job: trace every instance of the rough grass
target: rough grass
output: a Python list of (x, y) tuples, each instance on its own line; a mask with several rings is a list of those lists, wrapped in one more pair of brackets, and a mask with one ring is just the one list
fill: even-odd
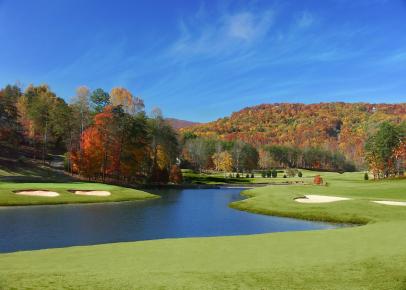
[[(278, 233), (244, 236), (158, 240), (22, 252), (0, 255), (0, 289), (324, 289), (406, 289), (406, 208), (370, 203), (371, 199), (383, 199), (406, 200), (406, 180), (398, 180), (378, 182), (360, 180), (360, 173), (338, 175), (322, 173), (330, 186), (273, 186), (253, 189), (246, 192), (250, 198), (231, 205), (246, 210), (311, 219), (361, 222), (367, 225), (328, 230)], [(300, 204), (293, 201), (294, 197), (309, 193), (345, 196), (355, 200), (324, 204)]]

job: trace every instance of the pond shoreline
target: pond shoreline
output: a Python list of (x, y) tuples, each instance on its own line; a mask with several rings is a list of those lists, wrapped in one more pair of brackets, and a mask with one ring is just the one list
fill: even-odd
[[(311, 230), (322, 230), (341, 227), (339, 225), (320, 222), (312, 222), (294, 219), (252, 214), (230, 208), (230, 203), (246, 198), (241, 193), (246, 187), (234, 187), (222, 188), (216, 189), (156, 189), (153, 193), (161, 197), (147, 203), (141, 202), (104, 203), (82, 204), (68, 204), (58, 207), (48, 205), (42, 206), (8, 209), (0, 210), (0, 218), (3, 227), (0, 232), (0, 252), (9, 252), (114, 243), (119, 242), (130, 242), (162, 239), (204, 237), (260, 234), (275, 232)], [(31, 216), (28, 221), (24, 216)]]
[(223, 184), (151, 184), (141, 185), (133, 187), (133, 188), (140, 189), (218, 189), (226, 187), (235, 188), (245, 188), (260, 187), (270, 185), (272, 184), (261, 183), (251, 184), (229, 184), (225, 183)]
[[(186, 184), (188, 183), (182, 184), (154, 184), (132, 185), (128, 185), (128, 187), (139, 189), (148, 189), (153, 188), (166, 189), (164, 188), (173, 189), (213, 189), (217, 189), (226, 187), (235, 188), (239, 187), (244, 188), (263, 187), (273, 185), (279, 186), (288, 185), (309, 185), (303, 182), (287, 181), (286, 182), (262, 183), (232, 183), (210, 184)], [(124, 186), (126, 185), (121, 185)]]
[[(107, 183), (103, 183), (89, 182), (95, 184), (119, 186), (124, 189), (134, 189), (148, 193), (148, 190), (154, 190), (176, 189), (180, 190), (187, 189), (217, 189), (232, 188), (250, 189), (269, 186), (273, 185), (278, 186), (285, 186), (297, 184), (298, 183), (293, 182), (263, 183), (252, 183), (242, 184), (238, 183), (210, 184), (154, 184), (132, 185), (122, 185)], [(81, 200), (50, 200), (40, 200), (39, 197), (32, 197), (30, 198), (39, 199), (34, 202), (20, 203), (0, 203), (0, 208), (4, 208), (22, 206), (27, 207), (31, 206), (52, 205), (75, 204), (114, 203), (133, 201), (141, 201), (159, 198), (159, 196), (145, 196), (141, 198), (135, 198), (127, 196), (128, 197), (121, 197), (113, 200), (102, 197), (92, 197), (95, 198), (100, 198), (100, 200), (95, 199)], [(17, 190), (10, 190), (13, 192)], [(301, 185), (307, 185), (305, 184), (300, 184)]]

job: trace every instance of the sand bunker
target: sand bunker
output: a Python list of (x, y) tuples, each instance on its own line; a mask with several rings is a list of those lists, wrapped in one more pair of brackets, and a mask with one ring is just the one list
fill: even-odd
[(300, 197), (295, 199), (295, 201), (302, 203), (326, 203), (339, 201), (350, 200), (350, 198), (346, 198), (333, 196), (313, 195), (305, 195), (304, 197)]
[(72, 192), (77, 195), (81, 195), (96, 196), (109, 196), (112, 194), (108, 191), (104, 191), (86, 190), (73, 190), (69, 191)]
[(406, 206), (406, 202), (390, 201), (372, 201), (372, 202), (385, 205), (401, 206)]
[(59, 193), (51, 191), (43, 190), (23, 190), (21, 191), (15, 191), (14, 193), (18, 195), (35, 196), (50, 197), (54, 197), (59, 196)]

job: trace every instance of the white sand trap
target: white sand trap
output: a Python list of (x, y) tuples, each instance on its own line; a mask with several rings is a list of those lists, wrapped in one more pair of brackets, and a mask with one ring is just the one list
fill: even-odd
[(372, 202), (385, 205), (401, 206), (406, 206), (406, 202), (390, 201), (372, 201)]
[(59, 193), (51, 191), (35, 190), (28, 190), (24, 191), (18, 191), (14, 193), (18, 195), (35, 196), (50, 197), (54, 197), (59, 196)]
[(82, 190), (78, 190), (74, 191), (74, 194), (79, 195), (97, 196), (109, 196), (112, 194), (108, 191), (100, 191)]
[(326, 203), (339, 201), (350, 200), (350, 198), (346, 198), (333, 196), (313, 195), (306, 195), (303, 197), (297, 198), (294, 200), (300, 203)]

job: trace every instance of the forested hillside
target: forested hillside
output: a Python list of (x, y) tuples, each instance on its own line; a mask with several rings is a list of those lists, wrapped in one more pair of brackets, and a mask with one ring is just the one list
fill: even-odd
[(176, 130), (178, 130), (187, 127), (193, 126), (201, 123), (191, 122), (193, 121), (182, 120), (174, 118), (165, 118), (166, 121)]
[(298, 168), (337, 171), (343, 172), (369, 168), (376, 178), (402, 175), (405, 167), (406, 153), (406, 104), (367, 104), (325, 103), (308, 105), (300, 104), (282, 104), (262, 105), (241, 110), (230, 117), (205, 124), (195, 124), (176, 132), (170, 119), (165, 119), (157, 107), (149, 115), (145, 112), (143, 100), (122, 87), (113, 88), (109, 93), (100, 88), (92, 91), (84, 86), (78, 87), (76, 94), (70, 103), (59, 97), (46, 85), (30, 86), (23, 90), (17, 86), (9, 85), (0, 90), (0, 156), (22, 161), (26, 158), (36, 161), (41, 160), (43, 164), (51, 163), (55, 155), (64, 155), (65, 169), (71, 173), (95, 180), (131, 183), (152, 183), (181, 182), (180, 167), (192, 169), (199, 172), (212, 170), (225, 172), (250, 173), (258, 169), (266, 171), (277, 168)]
[(242, 140), (256, 146), (281, 144), (300, 148), (319, 147), (333, 152), (340, 151), (348, 158), (359, 164), (363, 163), (364, 148), (368, 135), (374, 132), (377, 126), (384, 121), (390, 121), (398, 124), (406, 120), (406, 104), (340, 103), (300, 104), (290, 104), (286, 103), (276, 104), (265, 104), (246, 108), (238, 112), (233, 113), (230, 117), (221, 118), (216, 121), (187, 128), (180, 130), (185, 134), (193, 133), (198, 136), (228, 140)]

